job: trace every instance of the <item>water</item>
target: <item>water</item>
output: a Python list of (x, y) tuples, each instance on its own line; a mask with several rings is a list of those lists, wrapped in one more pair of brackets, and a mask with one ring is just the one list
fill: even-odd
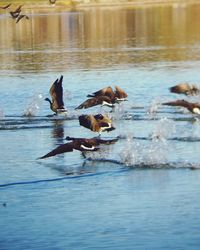
[[(0, 73), (1, 77), (0, 122), (1, 153), (0, 162), (1, 171), (0, 182), (0, 249), (199, 249), (199, 194), (200, 166), (199, 162), (200, 124), (199, 119), (185, 110), (161, 105), (160, 103), (177, 98), (183, 98), (170, 93), (168, 88), (180, 82), (200, 83), (199, 65), (200, 33), (198, 12), (200, 4), (184, 6), (180, 5), (140, 8), (98, 8), (84, 9), (75, 12), (57, 11), (49, 13), (44, 10), (27, 10), (31, 20), (22, 20), (16, 25), (6, 12), (2, 10), (0, 18)], [(94, 137), (94, 133), (78, 125), (78, 116), (83, 113), (109, 113), (117, 130), (102, 134), (103, 138), (120, 138), (116, 144), (102, 147), (100, 152), (88, 153), (85, 160), (80, 152), (73, 152), (42, 160), (37, 159), (65, 141), (65, 136), (80, 137)], [(113, 86), (118, 85), (128, 93), (128, 101), (121, 104), (111, 114), (109, 108), (96, 107), (86, 110), (75, 111), (75, 107), (85, 100), (86, 95), (109, 85)], [(49, 96), (49, 89), (53, 81), (61, 75), (65, 76), (63, 82), (65, 106), (68, 110), (68, 117), (53, 117), (48, 104), (43, 99)]]

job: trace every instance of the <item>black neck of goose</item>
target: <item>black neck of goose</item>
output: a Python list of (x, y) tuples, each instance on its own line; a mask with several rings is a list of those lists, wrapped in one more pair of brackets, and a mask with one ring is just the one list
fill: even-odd
[(45, 98), (45, 100), (49, 102), (51, 108), (52, 104), (52, 103), (50, 99), (49, 98)]

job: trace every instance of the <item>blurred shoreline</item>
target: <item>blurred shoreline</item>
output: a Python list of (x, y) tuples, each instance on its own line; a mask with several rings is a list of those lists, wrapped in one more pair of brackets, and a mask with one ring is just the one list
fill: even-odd
[(81, 8), (100, 7), (125, 7), (132, 8), (145, 7), (149, 7), (159, 5), (172, 5), (176, 7), (183, 7), (189, 4), (199, 4), (199, 0), (132, 0), (126, 1), (128, 0), (94, 0), (56, 0), (55, 4), (50, 4), (49, 0), (15, 0), (9, 1), (5, 0), (7, 1), (0, 1), (0, 7), (12, 2), (12, 7), (22, 4), (24, 9), (35, 8), (47, 8), (51, 9), (56, 8), (67, 8), (72, 9), (70, 8), (77, 9)]

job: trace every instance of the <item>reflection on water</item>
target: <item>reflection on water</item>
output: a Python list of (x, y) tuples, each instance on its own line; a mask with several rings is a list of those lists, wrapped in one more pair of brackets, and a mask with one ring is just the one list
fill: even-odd
[(101, 68), (106, 66), (127, 65), (149, 61), (177, 61), (195, 59), (199, 59), (200, 24), (200, 17), (198, 14), (200, 10), (200, 3), (195, 5), (181, 6), (174, 5), (166, 7), (161, 6), (135, 9), (102, 8), (93, 8), (76, 12), (57, 12), (49, 14), (31, 10), (30, 16), (30, 20), (23, 20), (17, 24), (10, 18), (8, 14), (4, 14), (5, 10), (0, 10), (2, 14), (0, 20), (0, 59), (1, 61), (0, 70), (33, 71), (66, 70), (70, 68), (78, 68), (82, 69), (95, 68)]

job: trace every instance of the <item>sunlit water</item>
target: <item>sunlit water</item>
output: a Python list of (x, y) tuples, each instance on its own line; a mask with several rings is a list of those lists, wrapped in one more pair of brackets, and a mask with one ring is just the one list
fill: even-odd
[[(1, 10), (0, 21), (0, 71), (1, 79), (0, 120), (1, 166), (0, 185), (0, 249), (199, 249), (200, 243), (199, 227), (200, 223), (199, 215), (200, 205), (199, 199), (200, 167), (200, 119), (184, 110), (160, 105), (165, 101), (183, 97), (170, 94), (168, 88), (180, 82), (200, 83), (200, 26), (199, 5), (178, 6), (169, 7), (165, 6), (134, 9), (116, 8), (94, 8), (73, 12), (27, 12), (30, 16), (30, 20), (22, 20), (17, 24), (10, 18), (8, 12)], [(116, 129), (110, 133), (101, 134), (103, 138), (119, 138), (116, 144), (102, 147), (99, 152), (88, 153), (85, 158), (77, 151), (42, 160), (37, 159), (65, 141), (66, 136), (89, 138), (98, 135), (78, 125), (78, 116), (83, 113), (93, 113), (106, 112), (112, 118)], [(87, 95), (108, 85), (113, 86), (118, 85), (128, 93), (128, 101), (121, 104), (112, 111), (106, 107), (96, 107), (85, 110), (74, 110), (78, 105), (85, 100)], [(45, 98), (49, 96), (49, 89), (54, 80), (62, 74), (64, 78), (63, 84), (65, 105), (68, 110), (67, 117), (53, 117)]]

